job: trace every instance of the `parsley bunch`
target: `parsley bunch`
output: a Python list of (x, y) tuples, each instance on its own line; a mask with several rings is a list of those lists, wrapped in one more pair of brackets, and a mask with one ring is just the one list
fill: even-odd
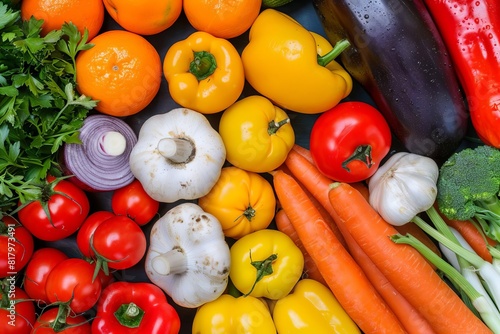
[(62, 173), (58, 162), (59, 150), (64, 143), (79, 143), (79, 131), (87, 115), (97, 102), (89, 97), (78, 95), (74, 89), (76, 80), (75, 59), (78, 52), (91, 48), (92, 44), (87, 43), (88, 33), (81, 35), (76, 26), (70, 23), (65, 25), (59, 30), (55, 30), (42, 37), (40, 34), (43, 21), (32, 18), (27, 21), (21, 20), (20, 11), (4, 3), (0, 5), (0, 214), (9, 212), (19, 201), (24, 202), (39, 198), (42, 186), (48, 173), (59, 177)]

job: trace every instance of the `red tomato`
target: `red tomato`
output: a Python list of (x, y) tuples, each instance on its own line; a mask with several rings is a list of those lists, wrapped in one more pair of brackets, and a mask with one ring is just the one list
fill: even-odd
[(26, 267), (24, 276), (23, 287), (30, 298), (46, 303), (49, 303), (45, 289), (47, 278), (49, 274), (55, 266), (64, 260), (68, 259), (68, 256), (60, 250), (53, 248), (47, 247), (45, 248), (40, 248), (35, 251), (32, 256)]
[(13, 218), (5, 215), (0, 223), (0, 278), (4, 278), (11, 275), (15, 275), (26, 266), (32, 255), (34, 250), (34, 241), (32, 235), (26, 228), (22, 226)]
[[(67, 237), (77, 231), (89, 213), (90, 209), (90, 204), (86, 193), (71, 182), (64, 180), (59, 180), (55, 181), (54, 177), (49, 177), (47, 187), (43, 190), (44, 194), (42, 199), (31, 202), (18, 211), (18, 218), (22, 225), (26, 227), (35, 237), (45, 241), (56, 241)], [(48, 205), (50, 220), (47, 216), (44, 209), (44, 205)]]
[(131, 183), (113, 192), (111, 202), (113, 212), (117, 215), (124, 215), (130, 218), (140, 225), (144, 225), (151, 221), (158, 211), (160, 203), (147, 194), (139, 180), (136, 179)]
[(101, 223), (110, 218), (115, 216), (115, 214), (109, 211), (96, 211), (88, 216), (79, 229), (76, 237), (77, 245), (82, 255), (88, 258), (93, 258), (95, 255), (90, 246), (90, 241), (93, 234), (95, 230)]
[(105, 221), (95, 229), (92, 240), (94, 249), (97, 255), (107, 260), (108, 268), (119, 269), (126, 269), (131, 267), (138, 263), (145, 254), (147, 245), (145, 235), (141, 228), (131, 219), (125, 216), (115, 216)]
[[(29, 334), (36, 319), (35, 306), (33, 301), (29, 300), (29, 297), (24, 290), (13, 285), (7, 285), (6, 295), (0, 294), (0, 332), (3, 334)], [(4, 305), (3, 297), (6, 297), (7, 305)]]
[[(52, 308), (45, 311), (38, 317), (32, 330), (30, 334), (91, 334), (91, 326), (87, 319), (83, 315), (75, 316), (67, 316), (65, 324), (55, 324), (55, 320), (57, 316), (58, 312), (58, 307)], [(53, 327), (58, 325), (57, 329)]]
[(94, 270), (94, 266), (85, 260), (76, 258), (69, 258), (56, 265), (49, 274), (47, 278), (45, 290), (48, 298), (51, 303), (58, 302), (67, 302), (71, 301), (69, 305), (72, 311), (78, 314), (89, 310), (96, 304), (101, 292), (101, 281), (98, 279), (93, 280)]
[(317, 168), (326, 176), (333, 180), (344, 182), (356, 182), (365, 180), (374, 174), (380, 165), (381, 160), (386, 156), (390, 149), (392, 137), (390, 129), (385, 119), (377, 109), (364, 102), (353, 101), (340, 103), (333, 108), (321, 114), (313, 125), (310, 136), (310, 151)]

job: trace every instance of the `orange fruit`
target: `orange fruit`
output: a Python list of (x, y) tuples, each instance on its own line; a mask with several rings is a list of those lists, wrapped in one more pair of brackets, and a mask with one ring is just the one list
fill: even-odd
[(144, 2), (135, 0), (104, 0), (104, 6), (109, 14), (120, 26), (129, 31), (142, 35), (150, 35), (158, 33), (167, 29), (178, 19), (182, 11), (182, 0), (156, 0)]
[(189, 22), (195, 29), (207, 32), (217, 37), (228, 39), (239, 36), (249, 29), (259, 14), (262, 3), (262, 0), (183, 0), (183, 6), (184, 12)]
[(103, 24), (105, 11), (102, 0), (23, 0), (21, 3), (21, 16), (23, 20), (28, 20), (33, 16), (37, 19), (43, 19), (42, 32), (42, 36), (53, 30), (59, 30), (65, 22), (72, 22), (79, 30), (83, 36), (85, 27), (89, 31), (89, 40), (96, 36), (99, 32)]
[(144, 109), (154, 98), (159, 90), (162, 78), (162, 66), (159, 54), (153, 45), (142, 36), (125, 30), (111, 30), (100, 34), (90, 41), (94, 45), (91, 49), (80, 52), (76, 59), (76, 77), (77, 89), (79, 93), (99, 100), (95, 109), (102, 113), (114, 116), (127, 116), (135, 114)]

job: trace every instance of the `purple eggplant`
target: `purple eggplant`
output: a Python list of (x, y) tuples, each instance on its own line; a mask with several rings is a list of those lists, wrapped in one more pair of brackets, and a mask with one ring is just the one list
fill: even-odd
[(338, 59), (355, 80), (359, 82), (373, 100), (376, 106), (386, 118), (395, 136), (409, 152), (431, 157), (437, 161), (442, 161), (449, 157), (459, 146), (467, 131), (469, 116), (465, 100), (450, 58), (438, 31), (421, 0), (313, 0), (313, 4), (327, 37), (333, 43), (346, 37), (352, 44)]

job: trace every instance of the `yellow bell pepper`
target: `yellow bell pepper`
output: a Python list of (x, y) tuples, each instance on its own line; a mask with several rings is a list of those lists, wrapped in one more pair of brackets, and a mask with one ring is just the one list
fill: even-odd
[(198, 204), (205, 211), (215, 216), (219, 221), (221, 225), (225, 236), (231, 238), (238, 239), (252, 232), (267, 228), (273, 220), (276, 208), (276, 198), (271, 184), (262, 176), (256, 173), (247, 171), (234, 166), (231, 166), (222, 168), (219, 178), (208, 194), (198, 199)]
[(234, 297), (229, 294), (223, 294), (215, 300), (204, 304), (198, 308), (193, 320), (192, 329), (192, 334), (224, 334), (228, 333), (241, 334), (273, 334), (277, 332), (266, 302), (258, 298), (250, 296), (244, 297)]
[(305, 114), (315, 114), (323, 112), (335, 106), (344, 98), (348, 96), (352, 89), (352, 80), (349, 74), (338, 63), (329, 68), (325, 65), (335, 62), (335, 58), (350, 45), (347, 40), (341, 40), (323, 56), (318, 57), (315, 37), (299, 23), (289, 16), (274, 9), (267, 9), (261, 12), (250, 28), (249, 41), (241, 54), (246, 78), (253, 88), (282, 108)]
[(230, 278), (235, 288), (246, 296), (263, 297), (274, 300), (280, 299), (287, 296), (301, 277), (304, 265), (304, 258), (302, 252), (286, 234), (277, 230), (269, 229), (265, 229), (250, 233), (239, 239), (231, 246), (230, 251), (231, 257)]
[(285, 297), (276, 301), (271, 301), (270, 306), (275, 325), (278, 333), (311, 334), (355, 334), (360, 332), (358, 327), (341, 306), (329, 288), (317, 281), (310, 279), (302, 279), (296, 285), (291, 293)]
[(212, 114), (224, 110), (236, 101), (241, 95), (245, 82), (244, 72), (241, 58), (237, 50), (228, 40), (216, 37), (206, 32), (196, 31), (185, 39), (175, 43), (168, 49), (163, 62), (163, 72), (168, 84), (170, 94), (173, 100), (182, 107), (192, 109), (204, 114)]
[(263, 173), (274, 170), (284, 162), (295, 141), (295, 132), (285, 111), (275, 105), (268, 99), (259, 95), (254, 95), (243, 98), (232, 105), (223, 112), (219, 124), (219, 132), (226, 148), (226, 158), (232, 165), (248, 171)]

